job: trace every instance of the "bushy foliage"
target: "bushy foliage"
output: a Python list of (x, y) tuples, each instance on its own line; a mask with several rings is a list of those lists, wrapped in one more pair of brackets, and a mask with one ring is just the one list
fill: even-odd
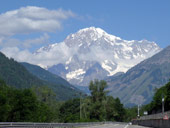
[(62, 122), (77, 122), (80, 118), (80, 99), (72, 99), (74, 100), (69, 100), (64, 103), (60, 108), (60, 115), (59, 115), (61, 123)]
[(118, 98), (114, 99), (113, 97), (109, 96), (107, 96), (107, 91), (105, 90), (107, 86), (107, 84), (105, 81), (101, 80), (101, 81), (96, 80), (90, 82), (89, 89), (91, 93), (91, 95), (84, 98), (80, 97), (79, 99), (75, 99), (67, 101), (61, 106), (60, 111), (60, 116), (61, 122), (84, 122), (89, 121), (87, 122), (94, 121), (124, 121), (125, 117), (125, 110), (123, 106)]
[(5, 84), (5, 82), (1, 81), (0, 82), (0, 121), (7, 122), (5, 121), (12, 122), (47, 122), (51, 121), (52, 112), (51, 114), (50, 110), (51, 111), (48, 106), (44, 103), (39, 101), (36, 96), (35, 93), (32, 92), (31, 89), (26, 89), (20, 90), (13, 88), (10, 87)]
[(147, 104), (148, 105), (143, 106), (143, 110), (144, 108), (147, 112), (148, 111), (149, 114), (153, 114), (162, 112), (162, 98), (164, 98), (164, 103), (165, 111), (166, 111), (170, 110), (170, 82), (167, 83), (167, 84), (158, 89), (156, 89), (156, 91), (153, 97), (153, 101), (152, 99), (151, 103)]
[(101, 81), (95, 80), (94, 82), (92, 81), (90, 82), (89, 89), (91, 93), (91, 97), (90, 98), (91, 102), (90, 115), (90, 119), (94, 119), (102, 121), (104, 119), (106, 119), (106, 96), (107, 92), (104, 90), (107, 86), (106, 82), (102, 80)]
[(16, 122), (83, 122), (106, 121), (124, 121), (126, 116), (125, 109), (118, 98), (114, 99), (113, 97), (107, 95), (107, 90), (106, 92), (107, 83), (104, 81), (100, 81), (96, 80), (91, 82), (89, 88), (91, 92), (91, 96), (83, 96), (83, 94), (79, 94), (80, 97), (75, 99), (71, 99), (67, 101), (58, 103), (55, 96), (54, 92), (46, 86), (37, 87), (33, 87), (30, 89), (24, 89), (20, 90), (7, 86), (2, 80), (0, 83), (0, 121), (7, 122), (5, 121)]

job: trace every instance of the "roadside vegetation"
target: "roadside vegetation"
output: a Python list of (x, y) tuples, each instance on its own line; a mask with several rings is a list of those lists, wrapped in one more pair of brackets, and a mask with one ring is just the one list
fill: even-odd
[[(162, 88), (156, 89), (155, 88), (155, 93), (151, 102), (148, 104), (140, 106), (140, 116), (144, 116), (144, 112), (146, 112), (150, 115), (151, 114), (162, 113), (162, 99), (164, 99), (164, 111), (169, 111), (170, 109), (170, 82), (168, 82), (168, 83), (161, 87)], [(137, 109), (138, 109), (136, 105), (135, 107), (129, 108), (126, 109), (126, 113), (127, 111), (126, 115), (128, 115), (127, 118), (128, 120), (135, 119), (137, 116)]]
[(80, 97), (80, 98), (67, 101), (65, 103), (64, 102), (60, 108), (60, 116), (61, 122), (85, 122), (104, 121), (124, 121), (125, 119), (126, 110), (125, 109), (118, 98), (114, 99), (113, 97), (109, 96), (107, 96), (107, 91), (105, 91), (106, 86), (107, 88), (107, 84), (105, 81), (101, 80), (101, 81), (96, 80), (91, 82), (89, 86), (89, 89), (91, 93), (91, 95), (83, 98)]
[(36, 93), (33, 93), (31, 89), (26, 89), (20, 90), (7, 86), (4, 81), (0, 81), (0, 121), (3, 122), (50, 122), (53, 116), (51, 109), (48, 106), (48, 105), (38, 100), (35, 94)]
[(167, 83), (167, 84), (158, 89), (157, 88), (154, 96), (153, 99), (150, 104), (143, 106), (143, 109), (147, 111), (148, 111), (149, 114), (153, 114), (162, 112), (162, 99), (164, 99), (164, 109), (165, 111), (169, 111), (170, 109), (170, 82)]
[[(107, 83), (102, 80), (100, 81), (96, 80), (90, 82), (89, 89), (92, 95), (86, 96), (80, 93), (78, 98), (76, 98), (61, 102), (56, 101), (56, 97), (54, 92), (46, 86), (37, 87), (35, 86), (29, 89), (18, 89), (8, 86), (5, 82), (1, 80), (0, 83), (0, 122), (66, 122), (87, 122), (110, 121), (117, 121), (121, 122), (126, 121), (130, 121), (135, 118), (136, 118), (137, 114), (137, 107), (129, 108), (125, 108), (118, 98), (113, 98), (112, 96), (108, 96), (106, 91)], [(170, 106), (170, 82), (164, 86), (157, 90), (153, 98), (153, 101), (149, 104), (141, 107), (140, 115), (142, 115), (144, 111), (148, 111), (150, 113), (155, 113), (161, 111), (162, 99), (163, 95), (165, 99), (165, 110), (169, 110)]]

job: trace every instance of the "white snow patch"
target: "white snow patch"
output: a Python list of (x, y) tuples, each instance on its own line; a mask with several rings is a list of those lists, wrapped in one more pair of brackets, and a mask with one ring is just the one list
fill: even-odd
[(42, 64), (37, 64), (37, 65), (46, 70), (48, 69), (48, 67)]
[(71, 72), (70, 72), (67, 74), (66, 75), (67, 80), (76, 79), (80, 79), (80, 76), (86, 73), (85, 72), (83, 69), (79, 69)]
[(71, 56), (67, 62), (66, 60), (66, 65), (67, 65), (71, 62), (72, 58)]
[(109, 73), (110, 71), (111, 69), (112, 71), (112, 67), (109, 66), (104, 63), (102, 63), (102, 67), (108, 71)]
[(148, 52), (148, 50), (146, 49), (143, 50), (146, 52)]
[(129, 60), (131, 59), (131, 57), (127, 55), (123, 57), (126, 59)]
[(116, 59), (118, 59), (119, 58), (117, 54), (115, 52), (114, 57)]
[(122, 50), (125, 51), (132, 51), (133, 49), (132, 48), (128, 46), (124, 46)]
[(116, 74), (118, 72), (124, 72), (124, 73), (130, 68), (128, 67), (123, 66), (125, 65), (121, 65), (119, 64), (115, 70), (111, 72), (110, 76)]
[(79, 47), (83, 45), (83, 43), (82, 43), (78, 45), (80, 46)]
[(102, 68), (106, 69), (105, 70), (109, 72), (108, 76), (114, 75), (114, 70), (111, 66), (115, 65), (115, 63), (112, 63), (114, 62), (107, 60), (103, 60), (105, 61), (101, 64)]

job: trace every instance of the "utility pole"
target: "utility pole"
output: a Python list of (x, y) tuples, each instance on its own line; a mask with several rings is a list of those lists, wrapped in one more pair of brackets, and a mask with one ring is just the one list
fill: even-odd
[(80, 93), (80, 121), (82, 116), (81, 111), (81, 91)]
[(162, 113), (164, 116), (164, 95), (162, 93)]
[(138, 104), (138, 119), (140, 116), (140, 106)]

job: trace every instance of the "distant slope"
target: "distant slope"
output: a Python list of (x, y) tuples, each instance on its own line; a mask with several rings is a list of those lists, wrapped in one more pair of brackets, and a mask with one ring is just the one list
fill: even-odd
[(33, 85), (43, 85), (43, 82), (41, 80), (36, 77), (35, 77), (30, 73), (20, 64), (12, 59), (8, 59), (4, 54), (0, 53), (0, 78), (4, 80), (8, 85), (18, 88), (29, 88)]
[[(56, 82), (58, 79), (58, 83), (53, 82), (55, 81), (55, 80), (46, 80), (50, 78), (50, 76), (45, 79), (40, 79), (40, 76), (39, 78), (34, 74), (33, 74), (29, 71), (21, 64), (17, 62), (12, 59), (8, 59), (4, 54), (0, 53), (0, 79), (2, 79), (9, 85), (18, 88), (29, 88), (35, 86), (47, 86), (53, 90), (55, 92), (57, 101), (58, 100), (66, 100), (75, 97), (75, 95), (79, 93), (80, 91), (72, 86), (70, 87), (65, 80), (58, 78), (57, 80), (56, 78)], [(40, 74), (44, 75), (43, 74), (42, 71)]]
[(74, 88), (77, 89), (68, 82), (62, 78), (54, 74), (53, 74), (46, 70), (38, 66), (23, 62), (24, 63), (21, 63), (29, 72), (36, 76), (40, 79), (47, 81), (50, 83), (60, 85), (62, 85)]
[(119, 97), (124, 104), (128, 106), (130, 106), (136, 104), (144, 104), (150, 102), (154, 93), (154, 90), (162, 86), (168, 82), (170, 78), (170, 46), (169, 46), (149, 59), (145, 60), (139, 64), (130, 69), (127, 73), (119, 75), (120, 76), (112, 77), (108, 78), (107, 81), (109, 86), (108, 88), (110, 91), (110, 95), (114, 96), (115, 97)]
[(56, 92), (55, 90), (57, 90), (57, 93), (60, 93), (62, 95), (61, 99), (63, 96), (63, 95), (67, 97), (71, 97), (69, 96), (76, 97), (74, 96), (79, 95), (80, 91), (80, 90), (75, 87), (68, 82), (62, 78), (58, 76), (53, 74), (46, 70), (38, 66), (27, 63), (21, 63), (28, 71), (40, 79), (47, 82), (48, 83), (50, 83), (50, 88), (51, 88)]

